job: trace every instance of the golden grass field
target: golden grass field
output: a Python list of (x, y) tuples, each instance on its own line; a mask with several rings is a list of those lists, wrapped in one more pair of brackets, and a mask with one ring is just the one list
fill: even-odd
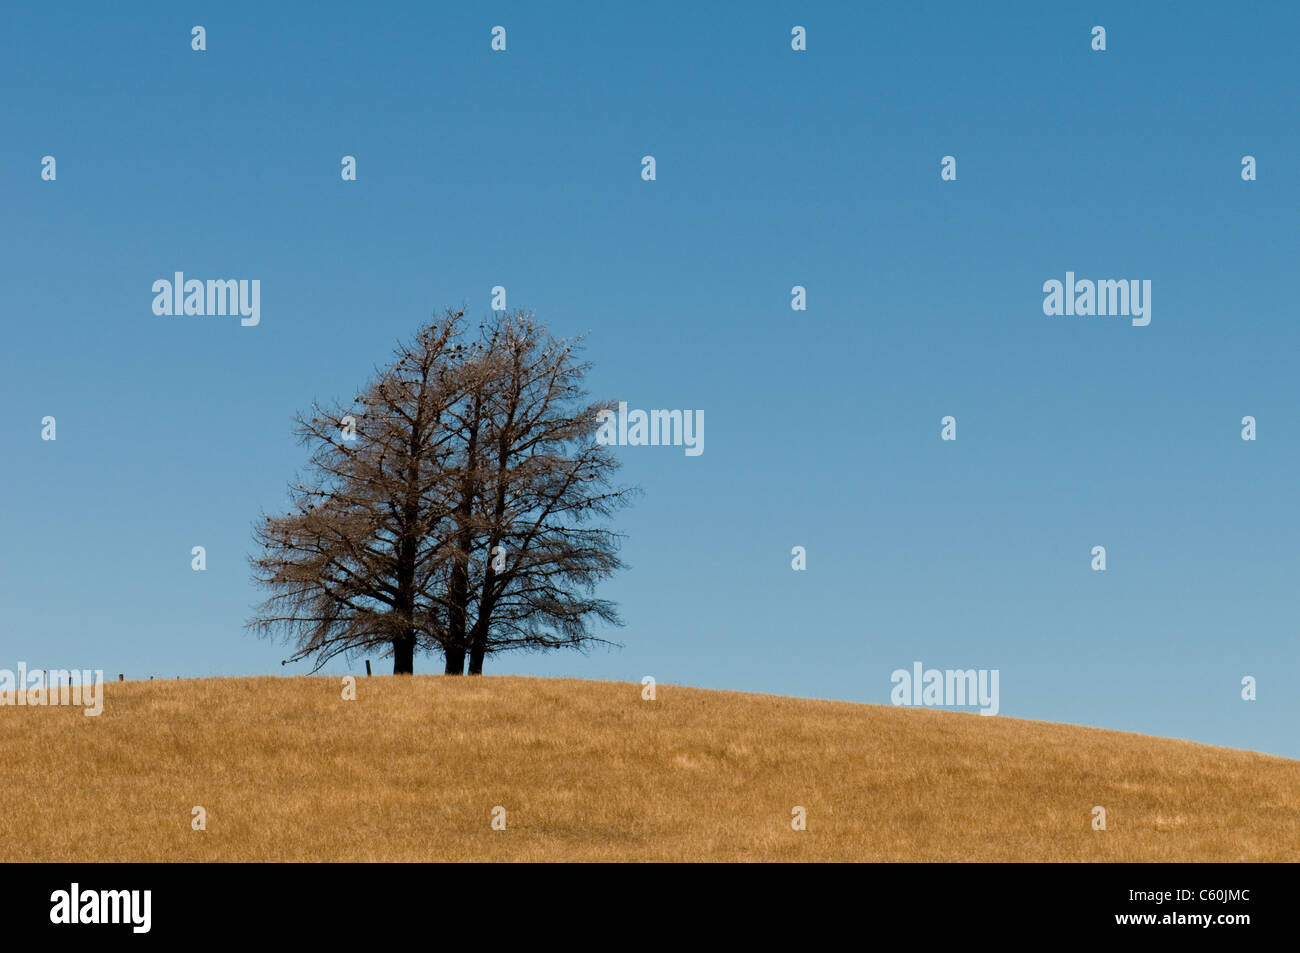
[[(1300, 761), (1141, 735), (972, 714), (658, 686), (656, 701), (643, 701), (639, 684), (509, 677), (358, 678), (356, 701), (342, 700), (340, 679), (328, 677), (211, 679), (109, 683), (102, 715), (86, 718), (80, 708), (0, 708), (0, 771), (3, 775), (0, 857), (4, 861), (604, 860), (1300, 860)], [(1093, 806), (1107, 808), (1107, 831), (1091, 829)], [(807, 830), (791, 830), (793, 807), (807, 808)], [(207, 830), (191, 830), (192, 807), (206, 808)], [(506, 808), (506, 830), (491, 829), (492, 808)]]

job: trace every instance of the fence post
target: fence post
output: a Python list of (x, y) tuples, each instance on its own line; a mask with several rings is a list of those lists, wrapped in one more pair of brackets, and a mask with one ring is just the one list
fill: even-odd
[(370, 660), (366, 658), (365, 662), (366, 670), (366, 674), (368, 678), (371, 674), (371, 667)]

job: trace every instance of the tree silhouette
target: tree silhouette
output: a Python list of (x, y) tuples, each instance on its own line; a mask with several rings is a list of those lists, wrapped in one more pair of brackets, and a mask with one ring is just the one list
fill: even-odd
[(613, 485), (618, 459), (594, 440), (597, 413), (609, 404), (587, 404), (582, 384), (589, 365), (575, 359), (579, 342), (556, 340), (529, 312), (495, 313), (466, 345), (463, 313), (447, 312), (403, 345), (350, 405), (315, 406), (296, 418), (298, 438), (312, 448), (307, 478), (290, 489), (289, 513), (264, 517), (254, 530), (262, 551), (251, 559), (256, 581), (272, 591), (248, 625), (263, 634), (285, 633), (296, 649), (288, 662), (312, 658), (316, 671), (332, 658), (377, 649), (394, 657), (394, 674), (412, 674), (416, 651), (442, 652), (447, 674), (481, 674), (486, 655), (506, 650), (580, 647), (600, 639), (592, 630), (594, 623), (620, 624), (613, 604), (595, 596), (595, 586), (622, 566), (617, 554), (620, 536), (602, 524), (637, 491)]

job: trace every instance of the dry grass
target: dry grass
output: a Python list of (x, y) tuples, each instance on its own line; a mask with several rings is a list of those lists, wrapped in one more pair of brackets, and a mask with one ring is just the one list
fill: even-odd
[[(359, 678), (357, 701), (342, 701), (338, 678), (110, 682), (103, 715), (88, 719), (78, 708), (0, 708), (0, 758), (4, 803), (0, 821), (0, 860), (19, 860), (1072, 860), (1300, 860), (1300, 762), (1252, 753), (1096, 729), (963, 714), (659, 686), (657, 701), (641, 701), (639, 684), (514, 678)], [(489, 814), (496, 804), (507, 808), (507, 831), (492, 831)], [(1091, 830), (1092, 806), (1108, 809), (1108, 831)], [(191, 807), (207, 808), (208, 830), (191, 831)], [(808, 830), (791, 830), (791, 809), (807, 808)]]

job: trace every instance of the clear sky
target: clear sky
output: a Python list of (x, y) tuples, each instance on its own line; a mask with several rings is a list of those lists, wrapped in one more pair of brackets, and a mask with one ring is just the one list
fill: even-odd
[[(6, 5), (0, 15), (0, 388), (6, 419), (0, 512), (0, 666), (99, 668), (131, 678), (301, 672), (278, 663), (289, 651), (242, 629), (261, 593), (250, 582), (251, 525), (262, 510), (277, 511), (306, 453), (291, 437), (291, 416), (317, 398), (348, 397), (419, 323), (449, 304), (486, 314), (494, 284), (565, 336), (587, 332), (593, 394), (643, 408), (704, 410), (705, 449), (621, 447), (625, 478), (646, 493), (620, 520), (629, 568), (602, 590), (622, 606), (621, 650), (489, 658), (488, 672), (635, 679), (888, 704), (893, 670), (912, 667), (999, 669), (1001, 715), (1093, 725), (1300, 756), (1297, 646), (1300, 408), (1296, 398), (1300, 7), (1292, 3), (789, 4), (377, 4), (151, 3)], [(152, 283), (179, 270), (189, 277), (260, 279), (262, 321), (154, 315)], [(1042, 284), (1066, 275), (1152, 281), (1151, 319), (1044, 316)], [(507, 52), (489, 49), (494, 25), (507, 27)], [(942, 156), (957, 158), (957, 181), (940, 181)], [(192, 546), (207, 547), (207, 571), (191, 571)], [(1241, 180), (1242, 156), (1256, 156), (1258, 181)], [(357, 157), (357, 181), (340, 179), (342, 156)], [(940, 441), (943, 416), (957, 418), (957, 441)], [(792, 26), (807, 27), (807, 51), (791, 50)], [(791, 310), (793, 285), (807, 287), (807, 311)], [(1241, 440), (1242, 416), (1257, 418), (1258, 440)], [(1107, 28), (1107, 51), (1091, 50), (1092, 26)], [(1258, 678), (1258, 701), (1241, 700), (1245, 675)], [(794, 545), (807, 547), (807, 571), (791, 570)], [(192, 26), (206, 27), (206, 52), (191, 50)], [(41, 440), (43, 416), (57, 418), (57, 441)], [(1107, 547), (1107, 571), (1090, 569), (1095, 545)], [(657, 180), (641, 179), (642, 156), (655, 156)], [(43, 156), (55, 156), (57, 179), (41, 180)]]

